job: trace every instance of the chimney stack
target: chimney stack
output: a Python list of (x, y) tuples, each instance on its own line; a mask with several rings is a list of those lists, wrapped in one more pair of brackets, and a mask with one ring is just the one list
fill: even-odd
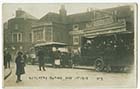
[(16, 9), (16, 17), (19, 17), (23, 15), (24, 13), (24, 11), (20, 8), (19, 7), (17, 11)]

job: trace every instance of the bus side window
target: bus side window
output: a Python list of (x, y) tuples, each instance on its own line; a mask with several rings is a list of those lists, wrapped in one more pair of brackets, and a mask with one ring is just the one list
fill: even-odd
[(105, 45), (106, 43), (104, 40), (103, 44)]
[(113, 42), (111, 39), (110, 43), (112, 44)]
[(114, 48), (118, 47), (116, 46), (118, 45), (114, 45)]

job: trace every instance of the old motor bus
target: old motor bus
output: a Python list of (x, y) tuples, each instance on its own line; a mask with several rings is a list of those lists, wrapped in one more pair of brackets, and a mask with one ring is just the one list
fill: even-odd
[(68, 45), (64, 43), (56, 42), (46, 42), (48, 43), (44, 43), (36, 44), (35, 46), (36, 54), (37, 56), (38, 49), (42, 48), (40, 49), (43, 51), (44, 55), (44, 57), (46, 61), (45, 63), (48, 64), (50, 64), (50, 66), (54, 66), (55, 68), (55, 61), (54, 54), (55, 54), (53, 50), (55, 48), (56, 51), (56, 47), (60, 52), (60, 57), (61, 55), (60, 59), (60, 63), (59, 67), (71, 67), (72, 65), (71, 59), (70, 55), (68, 51), (68, 46), (67, 48)]
[(94, 65), (97, 72), (98, 71), (102, 71), (104, 70), (108, 72), (116, 69), (124, 71), (128, 70), (134, 63), (134, 32), (122, 32), (118, 33), (111, 33), (98, 35), (94, 37), (90, 38), (83, 37), (82, 40), (81, 49), (81, 53), (79, 57), (80, 61), (76, 64), (83, 65)]

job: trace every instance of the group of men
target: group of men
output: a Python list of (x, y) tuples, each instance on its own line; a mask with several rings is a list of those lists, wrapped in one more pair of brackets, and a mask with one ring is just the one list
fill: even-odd
[[(10, 64), (12, 60), (12, 57), (9, 51), (4, 51), (4, 67), (5, 69), (10, 68)], [(26, 54), (23, 54), (23, 58), (25, 59), (25, 63), (27, 61), (27, 57)]]
[[(45, 57), (45, 53), (44, 53), (42, 48), (40, 48), (37, 54), (38, 57), (39, 67), (40, 72), (42, 68), (45, 72), (45, 61), (46, 63)], [(59, 67), (60, 65), (61, 57), (61, 53), (58, 49), (54, 49), (56, 50), (53, 50), (52, 55), (53, 56), (52, 58), (54, 65), (53, 63), (54, 67)]]

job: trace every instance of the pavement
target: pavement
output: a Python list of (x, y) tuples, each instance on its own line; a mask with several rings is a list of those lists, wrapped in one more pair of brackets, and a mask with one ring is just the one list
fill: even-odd
[(12, 69), (8, 68), (6, 69), (4, 69), (4, 80), (8, 78), (11, 74), (12, 73)]
[(14, 63), (12, 61), (10, 65), (11, 67), (10, 68), (6, 68), (6, 70), (3, 66), (4, 75), (3, 73), (4, 77), (4, 81), (5, 80), (11, 75), (12, 71), (12, 70), (14, 67)]

